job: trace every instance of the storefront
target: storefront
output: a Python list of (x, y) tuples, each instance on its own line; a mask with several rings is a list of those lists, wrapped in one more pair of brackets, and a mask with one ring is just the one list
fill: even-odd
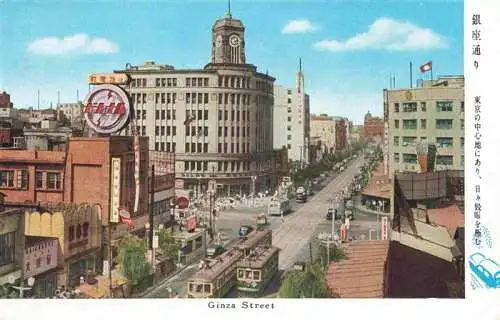
[(68, 268), (67, 272), (68, 286), (70, 288), (78, 287), (80, 284), (80, 278), (82, 277), (86, 280), (91, 277), (95, 277), (97, 274), (101, 273), (101, 265), (100, 250), (95, 250), (87, 254), (83, 257), (75, 258), (70, 259), (74, 261), (67, 264)]

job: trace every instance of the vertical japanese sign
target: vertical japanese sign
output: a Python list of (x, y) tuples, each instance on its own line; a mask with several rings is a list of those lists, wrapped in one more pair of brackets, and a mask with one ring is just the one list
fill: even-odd
[(388, 240), (388, 218), (387, 216), (383, 216), (381, 219), (381, 226), (382, 224), (381, 231), (382, 229), (381, 236), (381, 240)]
[(498, 41), (498, 32), (500, 32), (500, 10), (493, 10), (498, 5), (496, 1), (480, 0), (468, 0), (465, 4), (465, 67), (466, 83), (465, 114), (464, 118), (466, 135), (465, 139), (466, 215), (466, 242), (465, 264), (467, 268), (466, 277), (466, 293), (468, 297), (494, 289), (500, 289), (500, 246), (497, 242), (500, 235), (500, 225), (498, 221), (500, 210), (498, 184), (500, 180), (500, 168), (497, 163), (500, 156), (500, 148), (498, 142), (498, 86), (495, 81), (500, 73), (500, 65), (498, 61), (500, 54), (500, 45)]
[(111, 200), (109, 221), (112, 223), (118, 223), (120, 218), (119, 217), (121, 185), (121, 158), (112, 158), (111, 163)]

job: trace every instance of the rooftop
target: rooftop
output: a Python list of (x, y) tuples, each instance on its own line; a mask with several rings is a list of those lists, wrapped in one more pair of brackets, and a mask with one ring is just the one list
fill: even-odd
[(269, 235), (272, 236), (272, 230), (270, 229), (264, 229), (262, 230), (253, 230), (247, 237), (240, 240), (235, 246), (236, 248), (241, 249), (254, 248), (258, 242), (262, 240), (264, 237)]
[(389, 248), (389, 241), (357, 241), (346, 247), (345, 252), (347, 259), (342, 261), (330, 264), (326, 278), (328, 286), (335, 296), (342, 298), (379, 298), (384, 297), (384, 283), (387, 259)]
[(372, 196), (380, 198), (387, 198), (385, 199), (391, 198), (392, 186), (387, 175), (384, 174), (384, 167), (382, 163), (372, 171), (372, 177), (369, 184), (365, 187), (361, 194), (365, 195)]
[(269, 258), (273, 256), (275, 253), (279, 252), (279, 248), (272, 246), (267, 247), (256, 247), (254, 254), (247, 257), (237, 262), (237, 267), (244, 268), (262, 268), (267, 261), (269, 261)]
[(457, 228), (464, 228), (464, 215), (462, 211), (454, 204), (453, 204), (443, 208), (431, 209), (427, 209), (427, 213), (429, 220), (429, 222), (433, 224), (442, 226), (446, 228), (452, 237), (455, 235)]
[(191, 277), (188, 281), (197, 281), (210, 282), (217, 278), (219, 275), (225, 271), (236, 262), (240, 259), (243, 254), (237, 250), (230, 250), (225, 252), (219, 256), (215, 259), (211, 261), (202, 269), (198, 271), (195, 275)]

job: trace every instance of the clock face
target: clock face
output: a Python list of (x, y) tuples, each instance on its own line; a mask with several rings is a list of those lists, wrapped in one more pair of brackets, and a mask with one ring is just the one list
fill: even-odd
[(236, 47), (240, 45), (240, 38), (236, 35), (232, 35), (231, 37), (230, 35), (229, 42), (232, 47)]
[(221, 47), (222, 45), (222, 36), (220, 35), (218, 35), (216, 39), (216, 47)]

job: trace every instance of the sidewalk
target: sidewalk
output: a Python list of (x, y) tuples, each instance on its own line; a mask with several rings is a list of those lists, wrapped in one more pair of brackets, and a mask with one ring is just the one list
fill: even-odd
[(136, 297), (133, 298), (143, 298), (147, 295), (151, 293), (159, 287), (160, 287), (165, 283), (182, 272), (186, 269), (192, 265), (185, 265), (181, 268), (179, 268), (165, 278), (158, 282), (154, 285), (150, 287), (149, 287), (144, 291), (134, 296)]
[(391, 214), (387, 212), (378, 212), (380, 211), (370, 209), (363, 205), (359, 204), (357, 204), (354, 208), (359, 211), (364, 213), (368, 213), (370, 214), (387, 216)]

